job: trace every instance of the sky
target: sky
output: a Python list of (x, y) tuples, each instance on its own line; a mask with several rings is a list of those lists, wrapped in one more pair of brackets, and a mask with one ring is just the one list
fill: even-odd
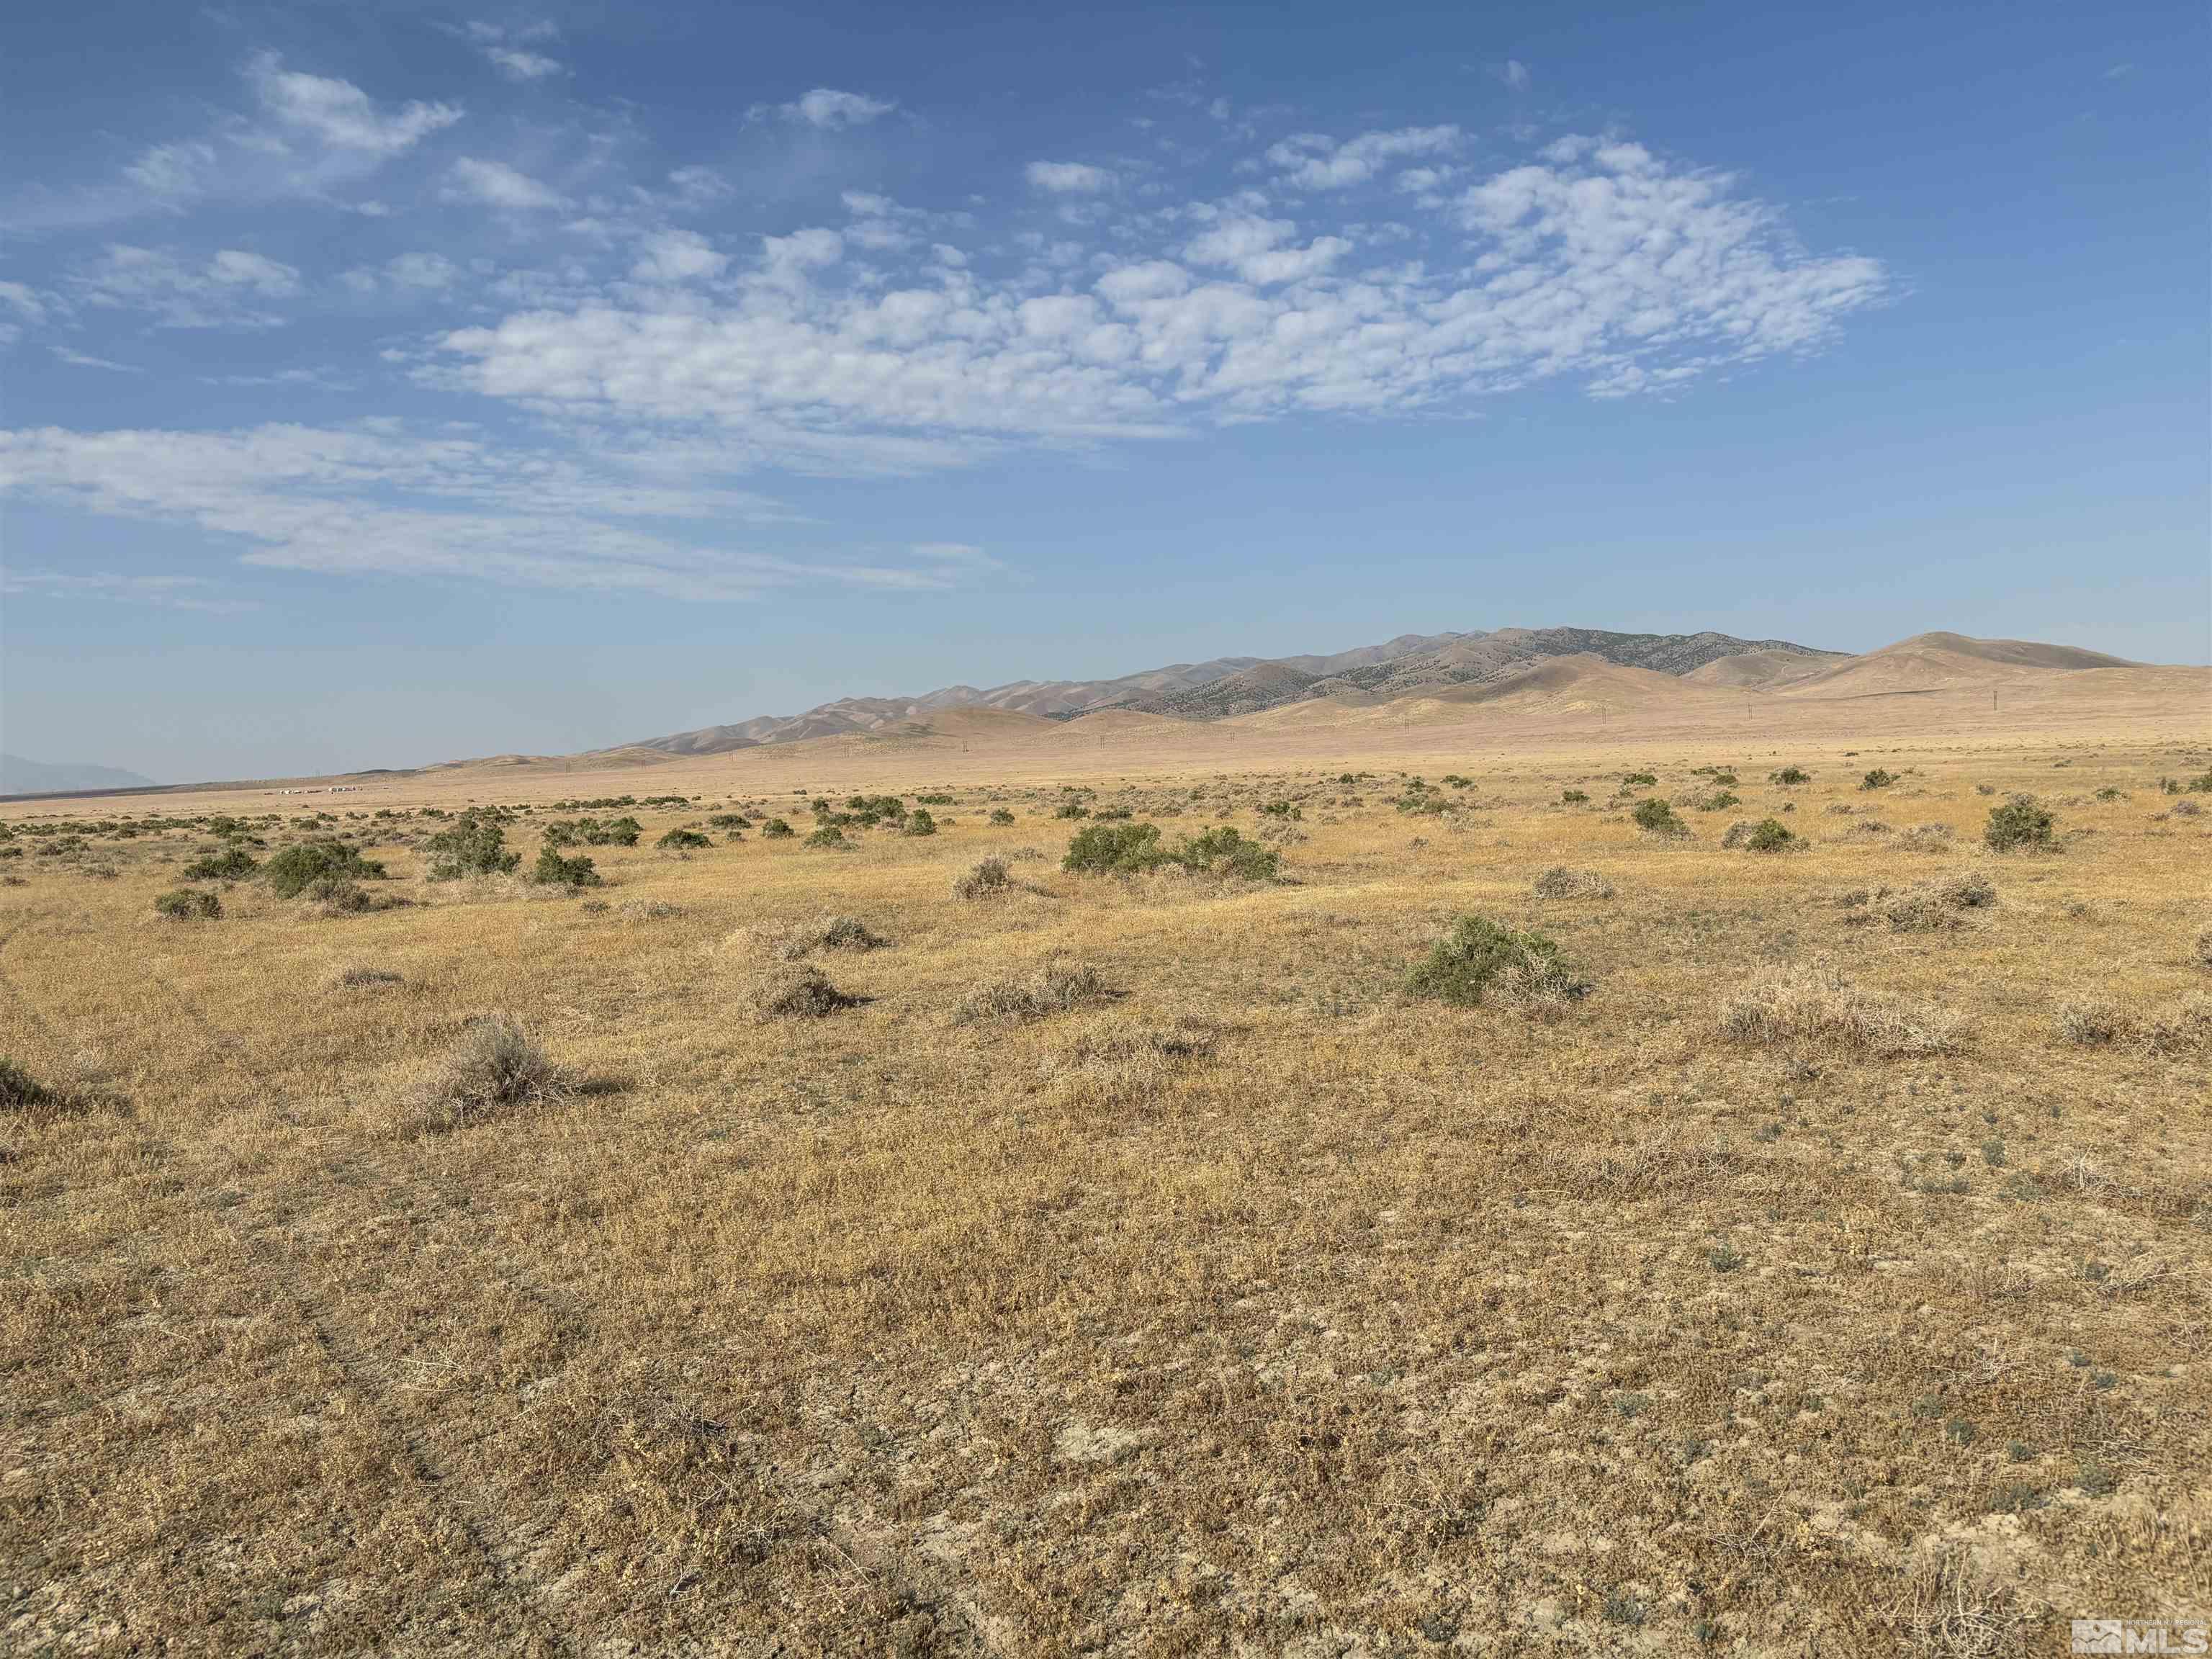
[(208, 6), (92, 0), (11, 15), (0, 74), (0, 721), (8, 750), (185, 781), (577, 750), (854, 696), (1124, 673), (1182, 659), (1339, 650), (1405, 633), (1550, 625), (1731, 633), (1863, 651), (1928, 629), (2062, 641), (2153, 661), (2212, 655), (2211, 15), (2203, 6), (1134, 6), (1085, 10), (988, 4)]

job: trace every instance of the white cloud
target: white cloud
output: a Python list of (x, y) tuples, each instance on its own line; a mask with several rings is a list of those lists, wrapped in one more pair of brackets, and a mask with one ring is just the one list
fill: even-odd
[(204, 141), (185, 141), (153, 145), (125, 169), (126, 175), (152, 196), (171, 200), (188, 198), (204, 191), (218, 166), (216, 147)]
[[(380, 103), (350, 82), (288, 70), (276, 54), (263, 52), (248, 59), (241, 70), (253, 103), (250, 111), (222, 113), (203, 136), (152, 143), (123, 169), (120, 179), (63, 191), (32, 187), (5, 204), (4, 216), (16, 232), (84, 229), (158, 210), (177, 214), (206, 200), (263, 201), (294, 198), (328, 201), (343, 187), (359, 181), (463, 118), (459, 106), (441, 102)], [(366, 202), (354, 210), (366, 213), (386, 210)]]
[(300, 289), (298, 269), (250, 252), (226, 249), (218, 252), (207, 267), (210, 281), (226, 287), (245, 289), (265, 297), (278, 298), (296, 295)]
[(516, 47), (493, 46), (486, 48), (486, 57), (505, 76), (516, 82), (531, 82), (562, 73), (565, 67), (559, 61), (543, 54)]
[(461, 119), (461, 109), (444, 103), (410, 102), (396, 110), (380, 109), (362, 89), (349, 82), (285, 70), (277, 54), (264, 52), (249, 62), (247, 73), (264, 108), (282, 125), (303, 131), (334, 148), (362, 151), (380, 157), (393, 155), (411, 148), (423, 137)]
[(447, 172), (447, 181), (440, 195), (447, 202), (481, 204), (508, 211), (530, 211), (558, 209), (565, 204), (563, 197), (538, 180), (502, 161), (465, 156), (456, 161)]
[(1516, 92), (1528, 90), (1533, 78), (1528, 67), (1518, 60), (1509, 59), (1495, 67), (1494, 73), (1508, 88)]
[(384, 267), (391, 281), (404, 288), (428, 290), (441, 290), (451, 287), (459, 276), (459, 268), (445, 256), (433, 252), (411, 252), (395, 256)]
[(467, 23), (465, 33), (483, 54), (487, 61), (505, 78), (518, 82), (527, 82), (563, 73), (566, 66), (558, 60), (529, 48), (529, 43), (556, 38), (559, 27), (549, 20), (511, 25), (478, 20)]
[(370, 296), (388, 289), (420, 297), (443, 293), (453, 288), (463, 274), (460, 265), (435, 252), (415, 251), (396, 255), (380, 267), (357, 267), (343, 272), (339, 280), (352, 292)]
[(1271, 146), (1265, 159), (1282, 171), (1286, 183), (1309, 190), (1334, 190), (1366, 183), (1395, 158), (1447, 153), (1458, 146), (1462, 136), (1458, 128), (1449, 125), (1369, 132), (1340, 144), (1326, 135), (1309, 133), (1294, 136)]
[[(248, 544), (244, 563), (295, 570), (447, 577), (719, 600), (757, 598), (769, 589), (826, 582), (873, 587), (945, 587), (996, 567), (975, 550), (956, 544), (919, 544), (900, 562), (847, 556), (811, 558), (713, 544), (730, 522), (771, 523), (789, 517), (772, 501), (707, 482), (724, 464), (675, 446), (629, 453), (595, 450), (591, 459), (489, 445), (468, 438), (416, 436), (379, 422), (338, 429), (274, 425), (230, 432), (22, 430), (0, 433), (0, 490), (119, 517), (187, 525)], [(710, 527), (693, 534), (671, 527), (688, 521)]]
[(1103, 276), (1095, 286), (1101, 295), (1115, 306), (1133, 306), (1142, 301), (1160, 300), (1186, 293), (1191, 285), (1190, 274), (1181, 266), (1168, 260), (1153, 260), (1121, 267)]
[(690, 206), (703, 207), (722, 200), (731, 193), (731, 185), (712, 168), (695, 165), (675, 169), (668, 174), (668, 183), (674, 188), (678, 200)]
[(21, 337), (24, 327), (41, 325), (47, 319), (48, 307), (46, 301), (28, 285), (15, 281), (0, 281), (0, 307), (11, 315), (0, 314), (0, 345), (11, 344)]
[(1322, 236), (1303, 247), (1269, 250), (1241, 261), (1236, 269), (1247, 282), (1260, 286), (1306, 281), (1326, 272), (1353, 248), (1350, 241), (1336, 236)]
[[(1598, 397), (1662, 391), (1718, 367), (1819, 345), (1842, 316), (1881, 295), (1886, 277), (1874, 260), (1800, 252), (1768, 205), (1740, 198), (1727, 176), (1677, 168), (1628, 142), (1581, 139), (1440, 198), (1423, 227), (1330, 223), (1317, 234), (1234, 199), (1107, 228), (1105, 248), (1075, 247), (1076, 264), (1116, 259), (1081, 293), (1039, 264), (995, 276), (931, 253), (901, 269), (860, 262), (840, 234), (819, 227), (763, 240), (761, 255), (729, 270), (727, 302), (658, 307), (605, 294), (570, 306), (539, 307), (444, 337), (440, 384), (631, 423), (715, 422), (726, 441), (775, 465), (879, 466), (891, 438), (922, 441), (954, 462), (1000, 444), (1149, 435), (1305, 410), (1410, 410), (1494, 395), (1540, 380), (1570, 376)], [(1362, 249), (1388, 241), (1396, 247), (1386, 269), (1361, 268)], [(1146, 248), (1178, 220), (1199, 223), (1187, 240)], [(1429, 252), (1407, 258), (1406, 236), (1425, 240)], [(1407, 143), (1434, 148), (1449, 128)]]
[(294, 267), (249, 251), (222, 249), (203, 263), (194, 263), (169, 251), (124, 244), (109, 244), (100, 258), (70, 278), (70, 288), (82, 303), (94, 308), (136, 310), (151, 314), (160, 325), (178, 328), (264, 327), (278, 325), (284, 319), (252, 302), (295, 297), (301, 291), (300, 272)]
[(1253, 215), (1241, 215), (1219, 222), (1192, 240), (1182, 251), (1183, 257), (1198, 264), (1231, 266), (1270, 250), (1291, 235), (1297, 228), (1291, 221), (1263, 219)]
[(131, 374), (144, 373), (143, 369), (138, 366), (80, 352), (64, 346), (54, 345), (49, 349), (57, 359), (71, 366), (100, 369), (104, 371)]
[(836, 131), (872, 123), (896, 108), (895, 103), (854, 93), (828, 88), (814, 88), (793, 102), (779, 107), (785, 118), (824, 130)]
[(1028, 182), (1036, 188), (1054, 194), (1099, 194), (1113, 188), (1116, 181), (1114, 174), (1106, 169), (1082, 163), (1036, 161), (1028, 164), (1025, 171)]
[[(486, 398), (531, 421), (555, 448), (276, 426), (230, 433), (17, 433), (18, 485), (89, 507), (244, 538), (255, 561), (315, 568), (406, 570), (724, 597), (805, 580), (928, 586), (958, 564), (919, 552), (820, 562), (721, 546), (715, 526), (759, 516), (768, 506), (726, 482), (771, 468), (805, 474), (898, 474), (971, 464), (1035, 447), (1184, 436), (1228, 422), (1344, 414), (1459, 414), (1530, 383), (1563, 380), (1594, 397), (1663, 396), (1738, 364), (1823, 347), (1844, 317), (1882, 298), (1888, 278), (1873, 258), (1804, 249), (1772, 205), (1745, 196), (1731, 176), (1686, 166), (1617, 136), (1566, 137), (1504, 166), (1470, 167), (1457, 128), (1437, 126), (1253, 144), (1245, 189), (1213, 194), (1148, 161), (1141, 191), (1042, 190), (1012, 221), (905, 209), (879, 191), (828, 189), (828, 224), (783, 214), (757, 239), (719, 213), (710, 236), (669, 220), (732, 193), (720, 173), (692, 167), (634, 189), (582, 162), (564, 172), (596, 234), (565, 237), (537, 264), (497, 267), (472, 245), (468, 264), (394, 240), (339, 281), (358, 292), (445, 309), (453, 324), (416, 341), (382, 339), (383, 361), (433, 390)], [(50, 289), (0, 287), (0, 317), (84, 325), (96, 312), (133, 310), (169, 327), (270, 326), (307, 293), (300, 271), (260, 252), (114, 244)], [(466, 156), (430, 174), (447, 199), (519, 214), (568, 205), (551, 186), (501, 161)], [(325, 386), (360, 364), (268, 371), (267, 384)], [(289, 143), (303, 155), (361, 159), (369, 149), (327, 150), (302, 117)], [(1397, 186), (1372, 196), (1334, 193), (1367, 179)], [(521, 226), (494, 217), (486, 235), (514, 235)], [(348, 238), (398, 229), (348, 222)]]
[(719, 276), (729, 263), (729, 257), (717, 251), (702, 236), (691, 231), (671, 230), (648, 236), (641, 246), (641, 255), (632, 269), (631, 276), (641, 282), (671, 283)]

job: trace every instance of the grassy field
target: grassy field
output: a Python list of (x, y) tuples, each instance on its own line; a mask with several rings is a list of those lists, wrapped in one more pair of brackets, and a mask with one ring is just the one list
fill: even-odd
[[(2212, 794), (2161, 792), (2208, 758), (2172, 746), (1806, 750), (1803, 785), (1736, 743), (1461, 761), (1277, 771), (963, 781), (921, 836), (889, 820), (816, 848), (811, 794), (899, 788), (909, 825), (942, 750), (807, 785), (732, 763), (678, 805), (586, 809), (640, 821), (636, 846), (574, 844), (601, 885), (529, 881), (556, 792), (652, 794), (655, 771), (538, 781), (500, 829), (519, 872), (423, 880), (462, 786), (15, 807), (0, 902), (5, 1300), (0, 1303), (0, 1649), (17, 1653), (1049, 1654), (2058, 1653), (2070, 1616), (2205, 1613), (2212, 1571)], [(1071, 836), (1124, 810), (1169, 848), (1223, 823), (1280, 858), (1272, 878), (1172, 863), (1129, 876), (1063, 870)], [(289, 844), (343, 836), (388, 874), (282, 898), (267, 870)], [(2048, 847), (1992, 851), (1984, 827), (2020, 791), (2055, 815)], [(1465, 915), (1513, 937), (1408, 977)], [(216, 896), (217, 919), (157, 915), (156, 896), (185, 885)], [(186, 864), (230, 847), (260, 870), (185, 883)], [(1726, 832), (1772, 819), (1790, 839), (1766, 853)], [(1465, 984), (1498, 968), (1472, 1006), (1420, 993)], [(1638, 827), (1656, 798), (1687, 833)]]

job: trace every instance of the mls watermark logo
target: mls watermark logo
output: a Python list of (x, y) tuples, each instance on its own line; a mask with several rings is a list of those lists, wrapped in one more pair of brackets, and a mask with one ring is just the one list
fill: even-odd
[(2212, 1621), (2198, 1620), (2150, 1620), (2091, 1618), (2073, 1620), (2071, 1651), (2077, 1655), (2143, 1655), (2163, 1656), (2203, 1655), (2212, 1652)]

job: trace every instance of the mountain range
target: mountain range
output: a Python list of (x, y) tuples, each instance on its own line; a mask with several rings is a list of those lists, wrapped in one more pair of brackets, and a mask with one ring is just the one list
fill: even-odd
[[(792, 716), (766, 716), (641, 740), (618, 748), (692, 757), (840, 734), (881, 732), (954, 708), (994, 709), (1064, 721), (1112, 708), (1201, 720), (1226, 719), (1319, 698), (1354, 705), (1382, 703), (1416, 693), (1509, 683), (1549, 659), (1576, 656), (1680, 678), (1707, 678), (1720, 684), (1778, 686), (1808, 678), (1851, 660), (1845, 654), (1778, 640), (1747, 640), (1708, 630), (1693, 634), (1634, 634), (1562, 627), (1401, 635), (1385, 642), (1333, 653), (1264, 659), (1238, 656), (1169, 665), (1105, 680), (1018, 681), (986, 690), (960, 684), (910, 697), (843, 697)], [(1741, 665), (1739, 678), (1728, 676), (1729, 664)]]
[(44, 763), (0, 752), (0, 795), (52, 793), (150, 787), (151, 781), (136, 773), (113, 768), (80, 763)]

